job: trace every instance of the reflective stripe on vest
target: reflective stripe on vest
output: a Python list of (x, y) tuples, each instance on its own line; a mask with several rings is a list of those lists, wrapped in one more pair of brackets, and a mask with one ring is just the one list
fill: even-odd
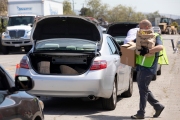
[[(151, 67), (153, 65), (155, 57), (155, 55), (153, 56), (147, 57), (139, 55), (136, 55), (136, 64), (146, 67)], [(162, 65), (168, 65), (169, 62), (168, 61), (167, 55), (165, 49), (166, 48), (162, 48), (164, 49), (159, 52), (159, 56), (158, 63)], [(154, 33), (156, 37), (160, 34)], [(161, 37), (160, 35), (160, 37), (163, 44), (163, 41)]]
[[(158, 64), (163, 65), (168, 65), (169, 63), (167, 56), (165, 47), (162, 48), (164, 49), (160, 51), (159, 54)], [(162, 43), (163, 43), (162, 37), (160, 36)], [(160, 35), (156, 33), (155, 33), (156, 36)]]

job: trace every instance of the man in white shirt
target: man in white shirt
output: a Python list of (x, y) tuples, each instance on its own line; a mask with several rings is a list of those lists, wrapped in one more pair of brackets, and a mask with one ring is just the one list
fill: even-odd
[(136, 39), (136, 35), (138, 30), (139, 32), (139, 28), (133, 28), (129, 30), (127, 34), (127, 36), (124, 41), (124, 44), (128, 43), (126, 42), (131, 42)]

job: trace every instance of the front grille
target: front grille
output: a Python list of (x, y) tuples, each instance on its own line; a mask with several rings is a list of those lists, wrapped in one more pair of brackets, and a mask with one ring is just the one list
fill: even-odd
[(19, 38), (24, 36), (25, 32), (25, 30), (13, 30), (9, 31), (9, 34), (11, 38)]

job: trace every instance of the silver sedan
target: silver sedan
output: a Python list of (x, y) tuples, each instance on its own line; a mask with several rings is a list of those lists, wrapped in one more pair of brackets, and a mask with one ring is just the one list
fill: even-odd
[(66, 97), (87, 97), (91, 100), (95, 100), (102, 97), (103, 108), (111, 110), (115, 109), (117, 100), (117, 95), (121, 95), (127, 97), (131, 97), (133, 89), (132, 71), (131, 67), (128, 66), (121, 63), (121, 52), (119, 46), (112, 36), (106, 34), (102, 34), (101, 29), (99, 25), (90, 21), (83, 17), (65, 16), (48, 16), (43, 18), (34, 25), (32, 30), (31, 39), (34, 44), (33, 47), (29, 53), (23, 57), (20, 63), (17, 67), (16, 71), (16, 75), (30, 76), (35, 82), (35, 86), (29, 93), (39, 96)]

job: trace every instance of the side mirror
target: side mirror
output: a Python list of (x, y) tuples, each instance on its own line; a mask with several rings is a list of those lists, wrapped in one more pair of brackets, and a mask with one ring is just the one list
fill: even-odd
[(31, 24), (28, 24), (28, 26), (33, 27), (33, 24), (29, 23)]
[(34, 83), (32, 79), (28, 76), (16, 76), (15, 79), (15, 87), (17, 91), (26, 91), (30, 90), (34, 87)]

